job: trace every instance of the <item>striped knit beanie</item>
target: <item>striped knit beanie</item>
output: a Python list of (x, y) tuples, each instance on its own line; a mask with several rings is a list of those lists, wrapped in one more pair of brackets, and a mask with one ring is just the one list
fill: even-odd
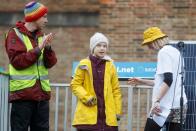
[(25, 21), (28, 22), (32, 22), (37, 20), (47, 13), (48, 11), (48, 9), (42, 4), (38, 2), (32, 1), (25, 5), (24, 13), (25, 15)]

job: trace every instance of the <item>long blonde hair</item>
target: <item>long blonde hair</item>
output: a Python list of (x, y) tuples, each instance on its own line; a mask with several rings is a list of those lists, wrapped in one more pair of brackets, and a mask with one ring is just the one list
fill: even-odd
[(158, 39), (152, 42), (152, 44), (154, 48), (159, 50), (160, 49), (165, 45), (169, 43), (169, 38), (168, 37), (164, 37), (159, 39)]

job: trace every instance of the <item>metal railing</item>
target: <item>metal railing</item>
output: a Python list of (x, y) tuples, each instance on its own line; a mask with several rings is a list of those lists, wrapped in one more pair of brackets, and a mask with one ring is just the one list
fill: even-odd
[(8, 124), (9, 126), (8, 122), (9, 124), (9, 111), (8, 96), (8, 90), (9, 92), (8, 84), (9, 76), (0, 72), (0, 131), (7, 131), (9, 127)]
[[(143, 130), (145, 120), (150, 107), (151, 101), (151, 93), (152, 87), (148, 87), (144, 86), (133, 87), (129, 85), (121, 85), (122, 92), (123, 96), (123, 114), (120, 122), (119, 123), (119, 130), (133, 131), (139, 131)], [(59, 130), (68, 131), (75, 131), (75, 127), (74, 129), (71, 125), (71, 123), (75, 109), (76, 103), (76, 97), (70, 94), (69, 84), (57, 83), (53, 83), (51, 84), (53, 91), (52, 98), (50, 104), (51, 102), (50, 109), (50, 130), (53, 131), (61, 131)], [(10, 131), (9, 116), (8, 92), (8, 76), (0, 74), (0, 131)]]
[[(122, 116), (122, 122), (119, 123), (119, 129), (130, 131), (134, 130), (139, 131), (143, 129), (144, 125), (144, 123), (141, 123), (141, 117), (142, 117), (145, 119), (149, 111), (151, 102), (151, 93), (152, 87), (143, 86), (133, 87), (129, 85), (121, 85), (122, 90), (126, 90), (121, 92), (123, 92), (123, 94), (128, 94), (123, 97), (123, 102), (126, 98), (127, 103), (128, 104), (123, 106), (127, 106), (126, 112), (125, 109), (123, 112), (125, 112)], [(59, 100), (61, 96), (60, 95), (60, 89), (62, 92), (62, 88), (63, 89), (65, 93), (63, 93), (64, 97), (64, 106), (63, 127), (63, 131), (75, 131), (75, 128), (72, 127), (70, 123), (68, 126), (67, 121), (68, 123), (68, 117), (72, 117), (70, 119), (72, 122), (73, 115), (75, 110), (76, 102), (76, 98), (73, 94), (71, 97), (71, 112), (68, 111), (68, 108), (70, 108), (69, 104), (68, 104), (70, 100), (69, 99), (68, 93), (69, 89), (69, 84), (52, 83), (51, 85), (55, 91), (55, 107), (54, 117), (54, 126), (52, 130), (57, 131), (62, 129), (59, 129), (59, 116), (61, 117), (63, 116), (59, 115), (59, 106), (60, 108)], [(127, 123), (126, 127), (122, 127), (120, 126), (125, 125), (121, 123)], [(144, 115), (140, 116), (142, 115), (140, 114), (146, 114)], [(145, 111), (142, 109), (145, 108)], [(144, 102), (145, 104), (144, 106), (143, 104)], [(142, 105), (141, 104), (142, 101)], [(133, 119), (134, 117), (134, 121)]]

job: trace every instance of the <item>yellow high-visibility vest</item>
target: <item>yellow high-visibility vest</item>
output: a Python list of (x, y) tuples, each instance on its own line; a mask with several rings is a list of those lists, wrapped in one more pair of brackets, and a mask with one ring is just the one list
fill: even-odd
[[(28, 88), (34, 86), (36, 82), (36, 80), (40, 80), (42, 88), (45, 91), (51, 91), (50, 85), (49, 83), (48, 70), (49, 69), (45, 68), (43, 61), (43, 49), (41, 52), (41, 54), (37, 62), (32, 65), (31, 66), (27, 68), (22, 70), (18, 70), (14, 68), (11, 64), (9, 64), (10, 82), (10, 90), (11, 92), (20, 90)], [(28, 36), (25, 35), (19, 32), (18, 29), (14, 28), (15, 31), (17, 36), (22, 40), (27, 50), (28, 51), (32, 49), (33, 49), (33, 47), (30, 40), (29, 40)], [(38, 43), (41, 44), (43, 37), (39, 37), (38, 39)]]

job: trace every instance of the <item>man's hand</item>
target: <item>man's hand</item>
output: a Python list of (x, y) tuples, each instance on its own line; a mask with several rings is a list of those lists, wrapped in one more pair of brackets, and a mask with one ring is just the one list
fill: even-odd
[(51, 33), (47, 34), (49, 35), (44, 35), (42, 43), (39, 45), (40, 50), (42, 50), (46, 45), (50, 45), (50, 44), (52, 41), (54, 37), (55, 36)]

